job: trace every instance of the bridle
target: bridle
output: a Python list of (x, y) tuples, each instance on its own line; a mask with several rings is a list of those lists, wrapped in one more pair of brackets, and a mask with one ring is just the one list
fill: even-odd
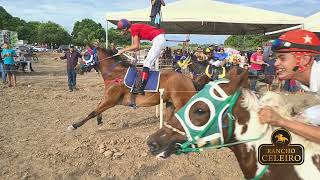
[[(224, 91), (218, 84), (227, 84), (231, 80), (225, 79), (219, 79), (212, 82), (208, 83), (205, 87), (190, 99), (188, 103), (179, 110), (175, 115), (181, 124), (185, 131), (183, 132), (167, 124), (164, 124), (165, 127), (184, 136), (188, 136), (187, 141), (181, 144), (177, 144), (179, 148), (176, 153), (178, 155), (185, 153), (194, 152), (201, 152), (208, 148), (215, 149), (242, 144), (259, 140), (264, 137), (265, 134), (269, 128), (269, 126), (267, 126), (266, 130), (257, 137), (238, 141), (232, 141), (234, 126), (236, 118), (234, 116), (232, 111), (234, 106), (238, 100), (241, 94), (240, 89), (236, 90), (233, 94), (228, 96)], [(187, 114), (189, 114), (190, 108), (196, 101), (201, 101), (205, 103), (209, 106), (210, 112), (210, 118), (206, 124), (201, 127), (190, 124), (191, 120), (185, 119)], [(252, 180), (260, 179), (267, 171), (270, 165), (265, 165), (261, 172), (256, 176)], [(227, 128), (228, 135), (226, 139), (224, 139), (223, 128)], [(223, 124), (223, 119), (228, 115), (228, 121), (227, 125)], [(220, 140), (220, 144), (212, 144), (211, 140)], [(214, 94), (214, 90), (220, 94), (220, 98)], [(198, 143), (202, 143), (205, 142), (204, 146), (198, 147)]]

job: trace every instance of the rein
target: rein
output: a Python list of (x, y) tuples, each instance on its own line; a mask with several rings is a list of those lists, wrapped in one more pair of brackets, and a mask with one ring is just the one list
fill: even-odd
[[(105, 79), (107, 79), (107, 77), (113, 70), (117, 65), (121, 63), (121, 61), (119, 61), (111, 65), (111, 67), (104, 72), (102, 74), (103, 79), (106, 81)], [(107, 60), (115, 57), (120, 55), (121, 54), (116, 54), (102, 59), (100, 60), (99, 58), (99, 62)], [(121, 79), (119, 78), (117, 78), (114, 80), (108, 82), (113, 82), (113, 81), (117, 83), (121, 83)]]

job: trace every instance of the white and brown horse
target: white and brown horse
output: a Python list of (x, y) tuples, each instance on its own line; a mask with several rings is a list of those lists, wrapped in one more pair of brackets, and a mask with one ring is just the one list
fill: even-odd
[[(248, 88), (248, 72), (234, 68), (228, 73), (227, 77), (230, 81), (227, 83), (219, 85), (220, 90), (214, 88), (214, 94), (223, 94), (229, 97), (239, 91), (240, 95), (231, 111), (233, 115), (233, 120), (230, 125), (230, 118), (226, 117), (221, 119), (222, 124), (227, 125), (221, 127), (220, 138), (224, 139), (224, 144), (233, 144), (228, 146), (234, 153), (237, 159), (241, 169), (246, 179), (286, 179), (290, 180), (299, 179), (320, 179), (320, 145), (308, 141), (292, 133), (292, 144), (302, 144), (305, 149), (305, 157), (303, 165), (270, 165), (267, 167), (258, 163), (258, 147), (262, 144), (271, 144), (270, 138), (274, 128), (265, 124), (261, 124), (258, 118), (258, 112), (260, 107), (266, 105), (273, 107), (277, 107), (277, 111), (283, 116), (290, 116), (288, 104), (276, 93), (267, 93), (259, 99)], [(184, 126), (176, 115), (167, 122), (167, 125), (150, 136), (147, 141), (151, 154), (164, 158), (168, 158), (169, 156), (178, 152), (181, 145), (189, 141), (189, 137)], [(201, 102), (190, 103), (188, 114), (191, 122), (194, 126), (200, 127), (205, 126), (212, 116), (212, 109), (207, 103)], [(230, 138), (228, 138), (229, 131), (231, 134)], [(233, 126), (230, 132), (230, 126)], [(213, 112), (217, 114), (221, 112)]]

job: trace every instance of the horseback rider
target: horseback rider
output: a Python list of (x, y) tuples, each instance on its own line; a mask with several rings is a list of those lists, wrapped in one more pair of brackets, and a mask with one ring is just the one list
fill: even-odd
[[(315, 61), (316, 55), (320, 55), (320, 40), (315, 33), (305, 30), (294, 30), (285, 33), (278, 39), (274, 40), (272, 45), (273, 49), (277, 54), (277, 59), (275, 65), (279, 79), (286, 80), (295, 79), (301, 88), (306, 91), (311, 92), (316, 96), (320, 96), (320, 61)], [(319, 105), (306, 109), (302, 115), (309, 119), (312, 125), (294, 120), (290, 120), (280, 116), (275, 110), (270, 107), (263, 107), (259, 113), (259, 118), (262, 123), (267, 123), (272, 125), (286, 128), (294, 133), (302, 136), (309, 140), (320, 144), (320, 105)]]
[[(224, 52), (224, 50), (225, 49), (222, 48), (218, 49), (218, 52), (212, 52), (212, 57), (209, 63), (211, 66), (207, 68), (206, 72), (207, 76), (209, 74), (211, 74), (211, 80), (215, 80), (224, 76), (225, 72), (225, 68), (224, 67), (226, 59), (228, 56), (228, 54)], [(208, 72), (209, 71), (211, 72)]]
[(98, 74), (99, 72), (99, 61), (97, 57), (97, 52), (96, 48), (98, 47), (98, 43), (96, 42), (95, 42), (90, 45), (88, 45), (86, 46), (86, 50), (83, 54), (82, 60), (83, 58), (84, 65), (82, 65), (82, 68), (86, 70), (84, 71), (90, 72), (93, 67)]
[(165, 42), (166, 42), (164, 33), (166, 32), (162, 29), (158, 29), (150, 25), (140, 23), (136, 23), (132, 24), (127, 20), (125, 19), (121, 19), (118, 23), (117, 28), (118, 26), (118, 29), (122, 30), (124, 34), (130, 32), (132, 37), (133, 37), (133, 44), (130, 46), (123, 49), (118, 52), (118, 55), (122, 54), (127, 51), (131, 51), (139, 49), (140, 41), (141, 40), (147, 40), (152, 41), (152, 46), (148, 53), (146, 58), (144, 61), (142, 72), (138, 87), (133, 89), (133, 93), (138, 94), (144, 94), (144, 89), (147, 83), (149, 74), (149, 70), (154, 67), (155, 63), (156, 60), (160, 57), (161, 51), (164, 47)]

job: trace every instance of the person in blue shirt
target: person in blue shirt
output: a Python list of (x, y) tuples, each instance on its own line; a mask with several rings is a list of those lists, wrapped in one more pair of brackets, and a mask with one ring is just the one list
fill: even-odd
[(15, 77), (16, 68), (15, 64), (14, 57), (17, 57), (16, 52), (12, 49), (10, 49), (10, 47), (9, 43), (4, 43), (4, 48), (1, 53), (2, 58), (3, 58), (4, 70), (7, 74), (8, 76), (9, 87), (13, 86), (14, 88), (16, 85), (16, 75)]
[(174, 55), (173, 67), (174, 66), (175, 66), (180, 59), (181, 59), (182, 55), (182, 50), (180, 49), (178, 49)]
[(214, 61), (218, 60), (223, 61), (228, 57), (228, 54), (224, 52), (224, 50), (225, 49), (221, 48), (217, 51), (219, 52), (214, 52), (214, 56), (213, 59)]
[(2, 49), (0, 46), (0, 68), (1, 76), (3, 84), (7, 83), (6, 82), (6, 75), (7, 77), (5, 70), (4, 72), (3, 60), (2, 55), (1, 57)]

